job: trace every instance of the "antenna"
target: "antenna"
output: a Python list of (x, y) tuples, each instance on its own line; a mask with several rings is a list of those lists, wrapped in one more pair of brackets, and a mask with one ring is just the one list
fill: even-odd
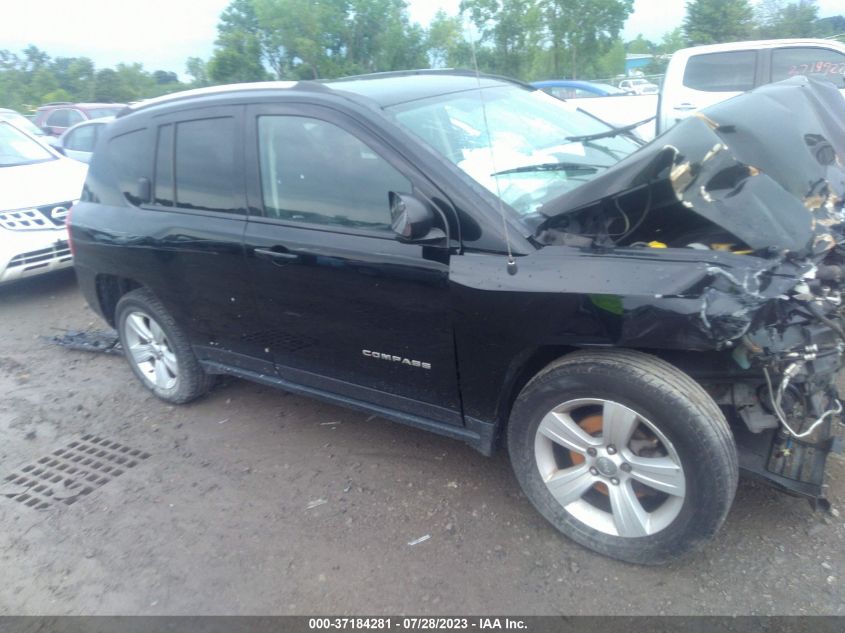
[(495, 184), (499, 210), (502, 222), (507, 251), (507, 272), (511, 275), (516, 275), (518, 271), (517, 264), (512, 252), (509, 236), (509, 231), (505, 212), (500, 190), (498, 170), (495, 163), (495, 158), (487, 115), (485, 98), (481, 83), (480, 73), (476, 54), (475, 41), (468, 29), (469, 40), (471, 47), (472, 60), (477, 82), (479, 96), (481, 101), (483, 118), (490, 156), (490, 163)]

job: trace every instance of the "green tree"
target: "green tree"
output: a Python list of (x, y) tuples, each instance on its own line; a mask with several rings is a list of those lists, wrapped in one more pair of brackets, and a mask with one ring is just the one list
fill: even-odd
[(344, 51), (347, 23), (348, 3), (344, 0), (254, 0), (255, 10), (263, 34), (261, 38), (265, 49), (265, 58), (272, 60), (272, 66), (278, 77), (288, 78), (313, 79), (343, 75), (349, 51)]
[(346, 52), (347, 66), (343, 71), (352, 73), (409, 69), (427, 66), (425, 46), (425, 32), (417, 25), (410, 25), (405, 0), (350, 0), (345, 28), (340, 32), (345, 33), (342, 45)]
[(597, 60), (593, 77), (606, 78), (612, 83), (615, 76), (625, 72), (626, 47), (622, 40), (617, 37), (612, 44), (609, 50)]
[(426, 46), (431, 67), (436, 68), (450, 67), (454, 68), (471, 66), (472, 60), (470, 46), (465, 37), (461, 18), (457, 16), (450, 16), (441, 9), (435, 14), (428, 28)]
[(540, 7), (536, 0), (462, 0), (460, 7), (462, 13), (466, 13), (482, 37), (476, 50), (479, 67), (485, 71), (516, 77), (526, 77), (535, 65), (535, 58), (540, 50), (540, 42), (542, 35), (542, 17)]
[(53, 72), (46, 66), (33, 71), (28, 78), (27, 90), (26, 95), (30, 103), (38, 103), (46, 101), (45, 96), (61, 89)]
[(686, 16), (683, 23), (683, 28), (688, 41), (692, 44), (697, 45), (713, 43), (737, 41), (751, 38), (754, 30), (753, 9), (747, 0), (692, 0), (686, 4)]
[(207, 63), (202, 59), (198, 57), (189, 57), (186, 61), (186, 73), (191, 79), (191, 87), (202, 87), (210, 85), (211, 82), (208, 73)]
[(819, 36), (824, 37), (831, 37), (838, 36), (839, 41), (845, 41), (845, 19), (845, 15), (838, 15), (819, 19), (817, 24), (819, 28)]
[(32, 103), (27, 101), (25, 94), (26, 84), (24, 74), (21, 68), (21, 61), (17, 55), (8, 50), (0, 50), (0, 106), (20, 110), (25, 108), (25, 104)]
[(263, 58), (279, 77), (307, 79), (329, 78), (352, 74), (413, 68), (427, 65), (425, 32), (417, 25), (409, 23), (406, 0), (253, 0), (252, 5), (254, 9)]
[(221, 15), (218, 27), (218, 36), (216, 42), (216, 48), (207, 66), (208, 75), (215, 83), (231, 83), (267, 80), (268, 76), (263, 63), (262, 32), (252, 0), (233, 0)]
[(800, 0), (788, 4), (785, 0), (764, 0), (757, 8), (757, 18), (760, 36), (766, 38), (789, 38), (814, 37), (822, 34), (822, 27), (819, 23), (818, 16), (818, 7), (815, 0)]
[(26, 73), (33, 73), (45, 68), (50, 64), (50, 57), (46, 52), (42, 51), (32, 44), (23, 50), (23, 57), (21, 60), (21, 69)]
[(57, 101), (91, 101), (122, 102), (155, 96), (184, 88), (175, 73), (161, 70), (149, 74), (139, 63), (119, 64), (113, 69), (96, 70), (92, 60), (86, 57), (58, 57), (53, 59), (45, 52), (34, 46), (29, 46), (19, 56), (7, 50), (0, 50), (0, 107), (9, 107), (22, 111), (29, 111), (46, 102)]
[(93, 98), (95, 68), (92, 59), (85, 57), (58, 57), (50, 64), (50, 69), (54, 75), (60, 88), (69, 95), (69, 99), (82, 101), (86, 101)]
[(660, 42), (657, 46), (657, 53), (663, 55), (670, 55), (678, 50), (687, 47), (687, 41), (682, 28), (678, 27), (673, 30), (664, 34), (662, 37)]
[(127, 94), (123, 85), (119, 74), (113, 69), (106, 68), (100, 70), (95, 73), (93, 99), (98, 102), (123, 102), (131, 100), (133, 95)]
[(610, 50), (633, 9), (633, 0), (540, 0), (545, 29), (550, 42), (555, 75), (560, 76), (565, 72), (572, 78), (597, 73), (597, 60)]
[(643, 34), (638, 34), (637, 38), (625, 43), (625, 49), (628, 54), (654, 54), (657, 49), (657, 45), (653, 42), (643, 37)]
[(153, 72), (153, 78), (157, 84), (163, 85), (170, 84), (178, 83), (178, 77), (175, 72), (171, 72), (162, 70), (157, 70)]

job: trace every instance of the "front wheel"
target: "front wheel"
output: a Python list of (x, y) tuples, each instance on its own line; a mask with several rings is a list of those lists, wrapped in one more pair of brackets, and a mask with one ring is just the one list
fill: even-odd
[(116, 325), (124, 352), (132, 370), (145, 386), (161, 399), (174, 403), (185, 403), (206, 393), (210, 385), (210, 378), (198, 363), (187, 338), (173, 318), (153, 293), (146, 289), (141, 288), (128, 293), (119, 299), (116, 309)]
[(721, 525), (732, 503), (738, 479), (737, 457), (732, 435), (721, 411), (705, 391), (687, 375), (651, 355), (627, 351), (591, 351), (572, 354), (553, 363), (527, 384), (515, 403), (508, 428), (508, 448), (516, 475), (529, 500), (556, 528), (580, 544), (611, 557), (635, 563), (658, 564), (684, 554), (713, 535)]

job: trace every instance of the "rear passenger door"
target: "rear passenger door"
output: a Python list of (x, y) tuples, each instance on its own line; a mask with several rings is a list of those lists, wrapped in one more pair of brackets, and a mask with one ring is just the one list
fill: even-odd
[(439, 196), (428, 183), (370, 131), (341, 113), (314, 105), (257, 105), (247, 109), (248, 187), (251, 214), (246, 233), (246, 254), (263, 327), (252, 335), (272, 356), (278, 374), (286, 380), (350, 399), (386, 407), (447, 424), (462, 424), (448, 287), (449, 246), (400, 243), (390, 228), (388, 192), (413, 193), (431, 200)]
[(240, 105), (185, 110), (153, 118), (152, 131), (155, 157), (149, 202), (144, 205), (148, 224), (143, 235), (147, 235), (154, 254), (145, 273), (157, 275), (156, 288), (167, 294), (161, 298), (176, 309), (202, 359), (231, 363), (243, 350), (241, 333), (249, 327), (247, 323), (254, 313), (246, 275), (242, 241), (246, 220), (246, 204), (243, 169), (243, 109)]

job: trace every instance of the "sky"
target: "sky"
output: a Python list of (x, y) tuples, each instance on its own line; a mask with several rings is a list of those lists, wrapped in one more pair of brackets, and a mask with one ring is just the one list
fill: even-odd
[[(175, 72), (185, 79), (185, 60), (193, 55), (205, 59), (212, 53), (218, 17), (230, 0), (142, 0), (136, 3), (125, 0), (39, 0), (38, 11), (33, 11), (32, 4), (21, 0), (0, 0), (2, 15), (0, 22), (0, 48), (18, 52), (32, 43), (53, 57), (84, 56), (92, 58), (98, 68), (109, 67), (121, 62), (140, 62), (149, 71), (161, 69)], [(633, 13), (626, 24), (623, 33), (624, 40), (634, 39), (639, 33), (650, 40), (659, 40), (663, 34), (680, 25), (685, 12), (685, 0), (635, 0)], [(442, 7), (448, 14), (456, 14), (460, 0), (408, 0), (411, 20), (426, 26), (437, 10)], [(817, 0), (821, 17), (844, 13), (843, 0)]]

